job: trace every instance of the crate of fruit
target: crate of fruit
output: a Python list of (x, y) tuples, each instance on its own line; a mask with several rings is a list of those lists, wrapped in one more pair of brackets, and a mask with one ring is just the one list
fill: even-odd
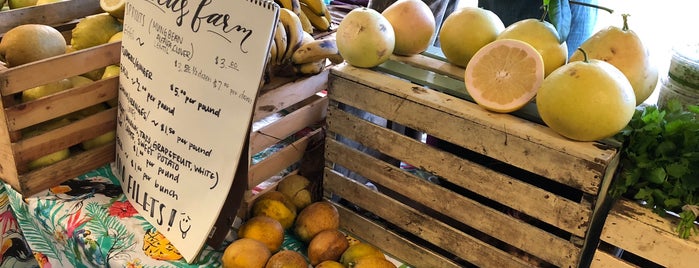
[[(583, 242), (588, 235), (594, 209), (605, 178), (611, 178), (618, 162), (618, 145), (613, 143), (575, 141), (562, 137), (540, 122), (531, 104), (512, 114), (491, 113), (467, 99), (463, 81), (464, 70), (447, 63), (437, 57), (417, 55), (409, 57), (392, 56), (392, 60), (372, 69), (359, 68), (346, 64), (331, 69), (328, 93), (331, 102), (327, 116), (328, 136), (325, 153), (327, 164), (324, 180), (324, 191), (341, 204), (344, 226), (360, 238), (380, 245), (390, 253), (416, 267), (458, 267), (466, 265), (516, 267), (545, 266), (576, 267), (583, 251)], [(426, 136), (449, 146), (436, 145), (419, 138)], [(409, 129), (424, 135), (409, 135), (395, 129)], [(367, 182), (377, 187), (378, 191), (366, 186)], [(338, 167), (350, 171), (338, 172)]]
[(0, 69), (0, 95), (2, 96), (0, 122), (2, 165), (1, 178), (23, 195), (30, 195), (108, 163), (114, 159), (114, 136), (117, 109), (115, 105), (117, 95), (120, 52), (120, 41), (111, 37), (122, 31), (120, 20), (101, 9), (98, 1), (71, 0), (57, 3), (12, 9), (0, 13), (0, 19), (4, 28), (0, 48), (3, 65)]

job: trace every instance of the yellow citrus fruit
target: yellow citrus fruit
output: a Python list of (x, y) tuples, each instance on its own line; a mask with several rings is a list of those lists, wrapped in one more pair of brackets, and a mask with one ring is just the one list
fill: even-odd
[(396, 268), (395, 264), (388, 260), (384, 257), (368, 257), (364, 258), (361, 258), (356, 260), (353, 265), (352, 267), (355, 268)]
[(84, 150), (89, 150), (106, 144), (110, 143), (115, 140), (116, 136), (116, 131), (112, 130), (98, 136), (94, 138), (81, 142), (81, 145)]
[(336, 40), (338, 51), (347, 63), (353, 66), (364, 68), (369, 68), (374, 67), (388, 60), (395, 47), (395, 33), (389, 21), (380, 13), (375, 10), (364, 7), (360, 7), (352, 10), (345, 16), (338, 26), (336, 33)]
[(100, 0), (100, 6), (103, 10), (116, 18), (121, 19), (125, 18), (124, 17), (125, 6), (126, 0)]
[(68, 89), (72, 87), (72, 82), (68, 79), (63, 79), (58, 81), (28, 89), (22, 92), (21, 98), (22, 102), (26, 102), (34, 100)]
[(262, 215), (270, 217), (280, 222), (284, 229), (288, 229), (292, 227), (296, 218), (296, 209), (284, 195), (276, 191), (270, 191), (257, 198), (253, 203), (252, 212), (252, 217)]
[(384, 253), (378, 248), (368, 243), (360, 242), (361, 243), (354, 244), (348, 247), (343, 253), (340, 258), (340, 261), (343, 265), (348, 266), (355, 263), (358, 260), (364, 258), (385, 258)]
[(536, 98), (536, 104), (541, 118), (551, 129), (565, 137), (579, 141), (593, 141), (613, 136), (624, 128), (633, 116), (636, 101), (633, 89), (629, 81), (620, 70), (608, 63), (600, 60), (591, 59), (586, 61), (577, 61), (569, 63), (552, 72), (543, 82)]
[(119, 31), (121, 32), (118, 32), (111, 37), (110, 38), (108, 41), (109, 42), (114, 42), (121, 41), (123, 36), (123, 31)]
[(242, 224), (238, 231), (238, 238), (249, 238), (257, 240), (265, 244), (271, 252), (277, 252), (280, 248), (284, 239), (284, 229), (279, 221), (267, 216), (261, 215), (250, 218)]
[(114, 77), (119, 75), (120, 73), (120, 65), (116, 64), (111, 65), (107, 66), (106, 66), (102, 76), (101, 79), (104, 79)]
[(101, 13), (99, 14), (91, 15), (84, 18), (78, 22), (72, 32), (71, 43), (72, 49), (79, 50), (107, 43), (112, 36), (118, 32), (122, 31), (123, 27), (122, 23), (112, 16), (107, 13)]
[(316, 265), (314, 268), (347, 268), (341, 263), (336, 261), (328, 260), (329, 261), (324, 261)]
[[(640, 38), (633, 30), (629, 29), (626, 20), (626, 16), (624, 16), (624, 27), (610, 26), (597, 32), (581, 44), (580, 48), (584, 49), (590, 59), (598, 59), (609, 63), (618, 68), (627, 78), (633, 87), (636, 98), (636, 105), (643, 103), (655, 90), (658, 80), (658, 70), (656, 66), (652, 64), (649, 52)], [(583, 60), (583, 54), (577, 49), (571, 56), (570, 61), (578, 61)]]
[(37, 2), (37, 0), (8, 0), (8, 5), (10, 9), (24, 8), (25, 7), (35, 6)]
[(559, 34), (553, 25), (546, 21), (541, 21), (537, 19), (525, 19), (516, 22), (506, 27), (497, 39), (515, 39), (526, 42), (535, 48), (541, 55), (544, 61), (545, 72), (544, 73), (546, 77), (554, 70), (566, 63), (568, 58), (568, 50), (566, 42), (560, 42)]
[(535, 96), (544, 78), (544, 62), (539, 53), (531, 46), (524, 42), (512, 39), (501, 39), (492, 42), (485, 46), (476, 53), (465, 69), (465, 85), (470, 96), (481, 106), (487, 110), (502, 113), (508, 113), (519, 109), (531, 101)]
[(265, 266), (265, 268), (308, 268), (308, 264), (305, 258), (301, 253), (291, 250), (281, 250), (270, 257), (268, 261)]
[(0, 60), (4, 61), (10, 67), (16, 66), (47, 58), (64, 54), (66, 51), (66, 41), (62, 34), (57, 30), (50, 26), (39, 24), (24, 24), (11, 29), (3, 35), (0, 41)]
[(420, 0), (399, 0), (388, 6), (381, 14), (391, 23), (395, 36), (395, 45), (393, 53), (399, 55), (412, 55), (420, 53), (424, 51), (430, 46), (430, 42), (435, 33), (436, 25), (434, 15), (428, 5), (424, 2)]
[(38, 0), (35, 5), (37, 6), (47, 4), (59, 2), (67, 1), (69, 0)]
[(349, 243), (344, 234), (336, 229), (329, 229), (320, 232), (313, 237), (308, 244), (307, 249), (307, 255), (311, 264), (312, 265), (316, 265), (324, 261), (329, 260), (335, 261), (339, 259), (343, 252), (349, 247)]
[(263, 268), (268, 260), (271, 256), (271, 253), (263, 243), (253, 239), (247, 238), (241, 238), (234, 241), (226, 247), (221, 259), (224, 268)]
[(311, 182), (307, 178), (301, 175), (293, 174), (286, 177), (278, 183), (277, 190), (287, 196), (292, 203), (296, 206), (297, 210), (300, 210), (304, 208), (312, 202), (310, 192), (307, 188)]
[(322, 231), (332, 229), (339, 229), (340, 222), (338, 209), (333, 204), (327, 201), (319, 201), (310, 204), (298, 214), (294, 227), (294, 233), (298, 236), (301, 241), (308, 243), (314, 236)]
[[(43, 134), (48, 131), (62, 127), (71, 124), (69, 120), (64, 118), (60, 118), (42, 123), (23, 130), (22, 134), (24, 138), (28, 138)], [(47, 166), (67, 158), (70, 156), (70, 150), (68, 148), (44, 155), (27, 163), (27, 169), (32, 170)]]
[(439, 41), (441, 49), (447, 61), (452, 64), (465, 68), (470, 60), (477, 51), (487, 44), (495, 40), (500, 33), (505, 29), (504, 25), (500, 18), (493, 12), (485, 9), (474, 7), (461, 7), (446, 17), (439, 31)]

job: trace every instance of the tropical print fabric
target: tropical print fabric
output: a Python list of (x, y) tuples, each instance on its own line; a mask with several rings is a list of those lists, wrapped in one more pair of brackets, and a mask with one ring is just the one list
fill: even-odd
[(221, 267), (220, 258), (224, 247), (216, 249), (207, 246), (193, 264), (188, 264), (166, 238), (144, 219), (127, 200), (112, 169), (112, 165), (106, 165), (100, 168), (36, 195), (25, 199), (8, 185), (3, 188), (6, 193), (5, 202), (11, 206), (14, 215), (0, 215), (0, 228), (18, 229), (14, 232), (3, 229), (3, 242), (8, 239), (15, 241), (13, 235), (17, 234), (16, 242), (23, 242), (22, 233), (29, 247), (8, 255), (3, 254), (3, 267), (134, 267)]

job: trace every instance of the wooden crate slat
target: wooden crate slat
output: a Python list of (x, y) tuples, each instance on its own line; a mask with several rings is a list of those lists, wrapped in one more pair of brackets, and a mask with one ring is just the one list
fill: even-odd
[[(580, 249), (568, 241), (531, 225), (523, 221), (455, 193), (437, 185), (403, 171), (388, 163), (380, 161), (336, 141), (328, 140), (326, 147), (326, 160), (340, 165), (353, 171), (377, 184), (390, 189), (397, 189), (400, 194), (436, 211), (458, 221), (549, 262), (561, 266), (570, 265), (579, 259)], [(550, 248), (557, 248), (552, 252)], [(403, 144), (399, 140), (397, 144)]]
[[(606, 163), (614, 156), (615, 150), (601, 150), (602, 144), (593, 142), (575, 142), (562, 138), (544, 126), (504, 114), (489, 113), (474, 104), (400, 80), (368, 70), (362, 70), (344, 65), (332, 72), (356, 81), (381, 81), (375, 85), (365, 85), (345, 79), (331, 77), (330, 82), (332, 86), (331, 99), (364, 110), (370, 110), (372, 113), (403, 125), (419, 130), (477, 152), (584, 191), (596, 195)], [(445, 122), (449, 122), (452, 127), (444, 128)], [(499, 126), (494, 126), (491, 122), (498, 122)]]
[[(117, 97), (118, 77), (113, 77), (108, 79), (96, 81), (86, 86), (68, 89), (36, 100), (8, 107), (5, 111), (10, 118), (15, 118), (8, 123), (9, 131), (15, 131), (20, 130), (38, 123), (44, 122), (93, 105), (99, 105), (106, 101)], [(73, 101), (77, 99), (81, 101)], [(62, 105), (55, 105), (59, 103)]]
[(49, 152), (53, 152), (64, 149), (88, 139), (93, 138), (116, 128), (116, 116), (117, 112), (116, 108), (111, 108), (67, 125), (44, 133), (33, 137), (21, 140), (13, 144), (13, 149), (16, 153), (15, 160), (20, 165), (25, 164), (29, 161), (37, 158)]
[[(389, 130), (367, 122), (340, 110), (333, 106), (329, 111), (327, 122), (329, 131), (337, 133), (403, 161), (430, 171), (436, 175), (444, 177), (449, 181), (543, 221), (554, 225), (570, 233), (583, 237), (592, 212), (590, 208), (561, 197), (537, 187), (522, 182), (505, 175), (445, 152), (426, 145), (408, 137), (394, 134)], [(469, 174), (468, 178), (459, 174)]]
[(250, 152), (254, 155), (296, 132), (304, 128), (320, 121), (325, 118), (328, 104), (328, 99), (324, 97), (315, 99), (310, 103), (286, 115), (282, 118), (252, 133), (250, 140)]
[(31, 88), (70, 77), (80, 75), (87, 72), (113, 64), (119, 63), (121, 52), (121, 41), (101, 45), (81, 50), (67, 54), (53, 57), (30, 63), (8, 69), (0, 73), (0, 93), (5, 96), (17, 93), (25, 90)]
[(36, 24), (53, 25), (58, 24), (78, 18), (81, 18), (90, 15), (104, 12), (99, 5), (99, 1), (91, 0), (72, 0), (68, 1), (63, 1), (54, 3), (23, 8), (21, 9), (7, 10), (0, 13), (0, 33), (5, 33), (11, 29), (20, 25), (27, 24)]
[(355, 213), (337, 203), (334, 203), (337, 208), (340, 215), (340, 219), (341, 229), (347, 231), (351, 236), (371, 244), (378, 246), (383, 250), (390, 250), (389, 255), (409, 263), (414, 267), (453, 268), (462, 267), (460, 265), (451, 260), (426, 249), (403, 237), (370, 220)]
[(44, 190), (50, 185), (56, 185), (65, 180), (64, 178), (74, 178), (85, 173), (86, 171), (93, 170), (102, 166), (115, 160), (115, 142), (87, 151), (76, 154), (66, 159), (45, 167), (33, 171), (19, 176), (18, 180), (18, 184), (9, 183), (25, 196), (30, 196)]
[(267, 179), (279, 173), (293, 164), (301, 160), (308, 144), (310, 137), (319, 134), (323, 129), (316, 129), (305, 136), (301, 138), (277, 152), (271, 155), (262, 161), (250, 167), (248, 175), (248, 184), (250, 188), (260, 184)]
[(347, 178), (332, 170), (326, 169), (324, 177), (324, 189), (340, 196), (348, 201), (365, 209), (409, 232), (476, 265), (483, 267), (492, 267), (496, 266), (509, 267), (531, 267), (528, 263), (460, 231), (400, 202), (396, 201), (357, 182)]
[(615, 203), (608, 215), (601, 234), (601, 240), (646, 259), (667, 267), (695, 267), (699, 262), (699, 238), (695, 235), (687, 239), (680, 238), (674, 229), (677, 225), (677, 218), (662, 217), (632, 201), (621, 199)]
[(639, 266), (637, 266), (629, 263), (619, 259), (604, 251), (597, 250), (592, 261), (590, 265), (591, 268), (634, 268)]
[(253, 113), (253, 122), (257, 121), (270, 115), (285, 109), (327, 88), (328, 75), (329, 71), (325, 70), (319, 74), (309, 77), (305, 77), (295, 81), (290, 82), (271, 90), (262, 93), (257, 99)]

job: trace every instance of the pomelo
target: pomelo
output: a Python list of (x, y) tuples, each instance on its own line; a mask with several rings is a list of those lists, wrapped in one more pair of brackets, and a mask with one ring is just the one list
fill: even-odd
[(355, 67), (368, 68), (374, 67), (388, 60), (394, 49), (395, 45), (395, 34), (390, 22), (383, 15), (372, 9), (364, 7), (360, 7), (350, 11), (340, 23), (336, 31), (336, 41), (339, 53), (347, 63)]
[(408, 56), (420, 53), (426, 50), (429, 46), (436, 29), (434, 15), (428, 5), (424, 2), (420, 0), (398, 0), (385, 9), (381, 14), (389, 21), (393, 28), (395, 35), (395, 45), (393, 53), (399, 55), (404, 55)]
[(545, 79), (538, 91), (536, 103), (541, 118), (551, 129), (563, 136), (573, 140), (582, 141), (594, 141), (610, 137), (616, 134), (626, 126), (634, 114), (636, 101), (633, 89), (629, 81), (619, 69), (604, 61), (593, 59), (586, 59), (582, 61), (575, 61), (562, 66), (554, 71)]
[(493, 12), (485, 9), (474, 7), (462, 7), (449, 15), (444, 21), (439, 32), (439, 40), (442, 52), (449, 63), (462, 67), (465, 67), (478, 50), (487, 44), (495, 40), (497, 37), (505, 28), (500, 18)]
[(565, 64), (568, 58), (568, 50), (566, 42), (561, 42), (558, 32), (552, 24), (546, 21), (531, 18), (518, 21), (508, 26), (498, 37), (498, 39), (514, 39), (526, 42), (535, 48), (541, 55), (544, 61), (545, 73), (547, 77), (552, 71)]

